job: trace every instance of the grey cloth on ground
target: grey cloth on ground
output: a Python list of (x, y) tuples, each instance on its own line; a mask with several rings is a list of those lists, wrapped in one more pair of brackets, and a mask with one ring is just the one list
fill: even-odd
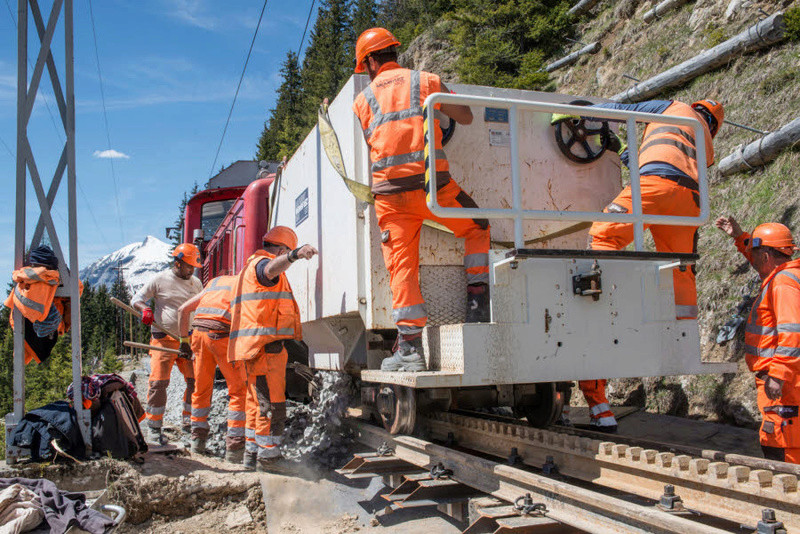
[(52, 534), (64, 534), (71, 526), (77, 526), (91, 534), (105, 534), (114, 524), (114, 520), (86, 506), (84, 493), (60, 491), (52, 481), (44, 479), (9, 478), (0, 480), (0, 490), (18, 484), (35, 493), (44, 510), (45, 518)]
[(43, 508), (36, 494), (19, 484), (14, 484), (0, 491), (0, 534), (18, 534), (32, 530), (40, 524), (45, 516)]

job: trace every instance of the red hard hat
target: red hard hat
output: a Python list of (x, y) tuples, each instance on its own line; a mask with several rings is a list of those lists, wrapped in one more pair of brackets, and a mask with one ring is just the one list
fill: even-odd
[(365, 72), (365, 59), (371, 53), (393, 46), (398, 46), (401, 44), (390, 31), (380, 27), (376, 27), (364, 31), (359, 37), (356, 44), (356, 66), (354, 70), (355, 73), (361, 73)]
[(283, 245), (292, 250), (296, 249), (298, 241), (295, 233), (291, 228), (284, 226), (275, 226), (263, 235), (262, 242), (267, 243)]
[(709, 125), (712, 136), (715, 136), (722, 124), (724, 119), (724, 110), (722, 105), (714, 100), (705, 99), (690, 104), (693, 109), (699, 108), (708, 112), (711, 116), (714, 123)]
[(172, 256), (196, 268), (201, 268), (202, 266), (199, 260), (200, 256), (200, 253), (198, 249), (194, 244), (188, 243), (184, 243), (177, 246), (172, 252)]
[(790, 256), (797, 248), (794, 242), (790, 229), (781, 223), (766, 223), (760, 225), (753, 231), (751, 243), (753, 248), (757, 248), (761, 246), (767, 246), (776, 249)]

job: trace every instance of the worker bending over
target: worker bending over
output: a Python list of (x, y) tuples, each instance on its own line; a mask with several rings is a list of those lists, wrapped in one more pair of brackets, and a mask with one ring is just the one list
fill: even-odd
[(142, 323), (151, 326), (151, 345), (172, 349), (181, 349), (183, 358), (175, 354), (156, 350), (150, 350), (150, 371), (146, 413), (150, 443), (163, 444), (167, 442), (162, 434), (162, 424), (167, 401), (167, 391), (173, 364), (177, 364), (179, 370), (185, 379), (186, 387), (183, 398), (182, 424), (184, 431), (190, 431), (190, 421), (191, 399), (195, 383), (189, 344), (171, 338), (153, 323), (156, 322), (172, 332), (178, 332), (178, 310), (182, 304), (202, 291), (202, 284), (198, 278), (193, 275), (194, 269), (201, 267), (199, 260), (199, 251), (195, 245), (186, 243), (176, 246), (172, 253), (174, 260), (172, 266), (156, 275), (134, 295), (131, 305), (142, 314)]
[(263, 235), (263, 250), (256, 251), (248, 260), (236, 279), (231, 297), (231, 323), (228, 348), (229, 359), (244, 363), (247, 383), (244, 466), (249, 469), (269, 470), (276, 467), (281, 457), (280, 447), (286, 419), (286, 368), (288, 356), (283, 340), (302, 338), (299, 310), (285, 272), (299, 258), (310, 260), (318, 251), (308, 244), (298, 247), (296, 234), (288, 227), (276, 226)]
[[(422, 105), (427, 97), (433, 93), (449, 91), (436, 74), (405, 69), (397, 63), (397, 48), (401, 43), (385, 28), (373, 28), (361, 33), (356, 45), (356, 73), (368, 73), (371, 83), (356, 98), (353, 109), (359, 120), (370, 151), (372, 184), (385, 264), (389, 272), (393, 306), (392, 317), (398, 328), (398, 335), (392, 357), (383, 360), (381, 369), (388, 371), (423, 371), (426, 367), (420, 336), (428, 318), (419, 283), (419, 244), (421, 227), (425, 219), (433, 220), (451, 229), (457, 237), (465, 238), (465, 265), (467, 276), (467, 322), (489, 322), (488, 259), (490, 232), (488, 220), (440, 218), (433, 215), (427, 207), (425, 187), (425, 164)], [(450, 175), (448, 162), (442, 149), (442, 134), (439, 121), (435, 120), (436, 182), (438, 204), (447, 207), (478, 207), (472, 198), (457, 185)], [(468, 105), (440, 104), (437, 109), (460, 124), (470, 124), (473, 117)]]
[(242, 463), (245, 444), (246, 377), (243, 362), (229, 362), (227, 350), (231, 322), (230, 303), (232, 290), (236, 282), (236, 276), (220, 276), (211, 280), (202, 292), (185, 302), (179, 309), (179, 332), (182, 343), (188, 342), (190, 316), (193, 311), (191, 342), (191, 350), (194, 356), (194, 366), (195, 386), (191, 401), (191, 449), (193, 453), (204, 453), (210, 428), (208, 421), (211, 405), (216, 368), (219, 368), (227, 383), (229, 399), (227, 417), (226, 460), (233, 463)]
[(798, 249), (789, 229), (781, 223), (760, 224), (751, 234), (742, 231), (734, 217), (719, 217), (715, 225), (735, 240), (736, 247), (747, 259), (758, 273), (762, 281), (760, 293), (754, 302), (745, 327), (745, 355), (749, 369), (755, 373), (758, 406), (761, 413), (760, 442), (765, 458), (793, 463), (800, 463), (800, 419), (797, 414), (800, 409), (800, 259), (792, 259), (793, 253)]
[[(694, 128), (652, 122), (646, 126), (638, 155), (642, 211), (646, 214), (697, 217), (700, 211), (699, 201), (698, 168)], [(711, 166), (714, 161), (713, 138), (723, 123), (724, 113), (722, 105), (712, 100), (700, 100), (690, 105), (674, 100), (659, 100), (632, 104), (612, 103), (599, 104), (593, 107), (649, 113), (698, 119), (703, 128), (706, 161), (702, 165)], [(645, 225), (650, 230), (657, 252), (696, 253), (697, 239), (697, 226)], [(617, 423), (611, 411), (605, 394), (606, 380), (585, 380), (578, 383), (590, 407), (592, 423), (599, 431), (616, 432)], [(590, 248), (597, 250), (621, 250), (633, 241), (633, 223), (594, 222), (590, 229)], [(695, 281), (695, 265), (687, 269), (672, 269), (677, 319), (697, 319), (697, 299)], [(604, 213), (632, 213), (631, 186), (626, 186), (620, 194), (604, 209)], [(628, 164), (628, 152), (623, 142), (619, 144), (623, 163)], [(553, 115), (553, 122), (574, 118), (570, 116)]]

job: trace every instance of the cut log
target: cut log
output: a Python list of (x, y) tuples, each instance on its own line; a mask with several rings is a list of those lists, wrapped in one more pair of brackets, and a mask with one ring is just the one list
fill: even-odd
[(600, 42), (593, 42), (574, 52), (552, 63), (548, 64), (545, 68), (545, 72), (551, 72), (565, 66), (575, 63), (580, 57), (584, 55), (597, 53), (601, 49)]
[(690, 0), (664, 0), (656, 5), (654, 8), (644, 13), (643, 18), (646, 23), (650, 23), (660, 18), (664, 14), (670, 11), (678, 8), (686, 4)]
[(735, 173), (753, 169), (763, 166), (774, 159), (783, 151), (800, 143), (800, 118), (797, 118), (779, 129), (743, 147), (739, 146), (730, 154), (720, 161), (719, 169), (722, 176), (727, 176)]
[(638, 102), (655, 96), (668, 88), (679, 86), (694, 78), (726, 63), (734, 56), (770, 46), (782, 40), (785, 34), (785, 25), (783, 13), (779, 12), (757, 23), (738, 35), (666, 71), (639, 83), (627, 90), (611, 97), (614, 102)]
[(577, 16), (589, 10), (597, 4), (599, 0), (581, 0), (567, 12), (571, 15)]

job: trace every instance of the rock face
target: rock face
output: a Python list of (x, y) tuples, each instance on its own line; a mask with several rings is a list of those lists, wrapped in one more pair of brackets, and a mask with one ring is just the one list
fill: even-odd
[(444, 37), (449, 30), (449, 25), (445, 23), (440, 23), (413, 40), (399, 58), (399, 63), (404, 67), (415, 70), (422, 70), (439, 74), (443, 82), (459, 83), (459, 77), (455, 67), (459, 55), (452, 43)]

